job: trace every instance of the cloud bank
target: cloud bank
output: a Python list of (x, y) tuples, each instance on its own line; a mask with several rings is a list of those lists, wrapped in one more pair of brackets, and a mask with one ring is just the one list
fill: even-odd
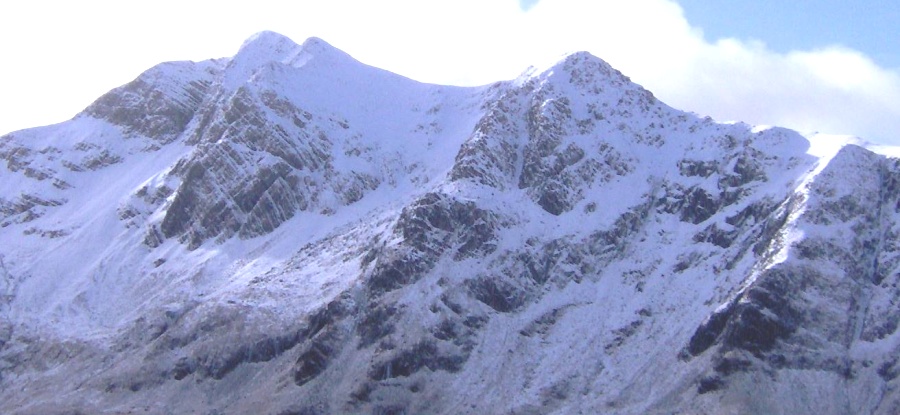
[(19, 47), (9, 49), (17, 69), (4, 69), (0, 87), (11, 92), (24, 84), (24, 92), (0, 96), (3, 114), (21, 111), (50, 113), (53, 101), (64, 101), (68, 112), (56, 122), (71, 116), (105, 91), (127, 81), (154, 63), (165, 60), (198, 59), (232, 55), (245, 37), (259, 30), (275, 30), (299, 42), (310, 36), (320, 37), (363, 61), (425, 82), (476, 85), (515, 77), (529, 66), (553, 60), (565, 53), (585, 50), (605, 60), (672, 106), (724, 121), (738, 120), (756, 124), (779, 125), (801, 130), (856, 135), (875, 142), (900, 145), (900, 72), (880, 67), (862, 53), (834, 45), (818, 50), (777, 53), (758, 42), (746, 39), (707, 40), (701, 30), (690, 25), (677, 2), (670, 0), (591, 1), (571, 0), (513, 0), (430, 2), (408, 0), (301, 2), (259, 0), (249, 4), (161, 0), (137, 10), (127, 2), (87, 0), (75, 7), (62, 2), (48, 14), (46, 6), (33, 12), (41, 24), (0, 29), (0, 41)]

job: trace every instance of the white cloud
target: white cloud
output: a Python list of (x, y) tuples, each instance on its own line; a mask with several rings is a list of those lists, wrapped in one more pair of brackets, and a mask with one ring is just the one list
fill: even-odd
[(835, 47), (820, 50), (777, 54), (756, 43), (728, 39), (704, 46), (697, 55), (684, 57), (690, 69), (676, 77), (668, 78), (659, 74), (650, 74), (645, 84), (663, 99), (674, 105), (723, 119), (748, 121), (752, 123), (781, 125), (805, 131), (817, 131), (858, 135), (873, 141), (900, 143), (900, 74), (879, 67), (860, 53)]
[(151, 65), (163, 60), (198, 59), (232, 55), (249, 34), (266, 29), (280, 32), (298, 41), (316, 35), (367, 63), (427, 82), (474, 85), (515, 77), (533, 63), (543, 62), (567, 52), (586, 50), (606, 60), (671, 105), (719, 119), (788, 126), (804, 130), (856, 134), (873, 141), (900, 143), (900, 73), (881, 68), (859, 52), (837, 47), (780, 54), (755, 41), (731, 39), (711, 41), (686, 21), (679, 6), (671, 0), (542, 0), (525, 12), (517, 0), (459, 0), (452, 2), (336, 0), (325, 2), (288, 2), (261, 0), (252, 3), (161, 0), (136, 6), (134, 2), (87, 0), (80, 2), (12, 2), (20, 5), (0, 5), (0, 14), (17, 17), (0, 28), (0, 46), (6, 63), (0, 73), (0, 132), (67, 119), (105, 91), (126, 82)]

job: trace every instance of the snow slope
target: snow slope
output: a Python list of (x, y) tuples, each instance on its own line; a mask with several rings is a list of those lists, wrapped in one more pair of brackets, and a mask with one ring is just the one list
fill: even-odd
[(161, 64), (104, 96), (67, 123), (8, 134), (0, 144), (0, 310), (0, 409), (10, 413), (379, 413), (896, 413), (898, 355), (897, 162), (852, 137), (810, 136), (779, 128), (720, 123), (669, 107), (598, 58), (580, 52), (511, 80), (473, 89), (424, 84), (363, 64), (315, 37), (299, 45), (276, 33), (264, 32), (249, 38), (232, 59)]

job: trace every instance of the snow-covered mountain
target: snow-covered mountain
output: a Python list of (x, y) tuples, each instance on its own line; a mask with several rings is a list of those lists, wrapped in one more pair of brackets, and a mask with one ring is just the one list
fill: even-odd
[(105, 95), (69, 122), (11, 133), (0, 140), (0, 413), (520, 414), (616, 413), (897, 414), (900, 410), (900, 191), (900, 161), (869, 150), (857, 139), (819, 135), (807, 137), (786, 129), (720, 123), (669, 107), (604, 62), (584, 52), (568, 55), (550, 67), (530, 70), (517, 79), (474, 88), (422, 84), (361, 63), (317, 38), (299, 44), (267, 31), (250, 38), (232, 59), (161, 64)]

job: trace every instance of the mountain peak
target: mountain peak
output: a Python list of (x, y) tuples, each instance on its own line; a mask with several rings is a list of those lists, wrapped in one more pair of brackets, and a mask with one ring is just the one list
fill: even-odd
[(259, 67), (272, 62), (281, 62), (286, 63), (295, 58), (302, 50), (300, 46), (292, 40), (275, 32), (265, 31), (254, 34), (245, 41), (231, 60), (229, 67), (231, 71), (229, 78), (233, 77), (242, 82)]
[(298, 44), (288, 37), (276, 32), (270, 31), (262, 31), (252, 35), (245, 40), (239, 50), (237, 55), (254, 54), (266, 54), (274, 57), (299, 51), (307, 52), (313, 55), (338, 54), (346, 54), (322, 39), (317, 37), (311, 37), (305, 40), (302, 44)]
[(624, 81), (630, 82), (630, 79), (614, 68), (604, 60), (586, 51), (578, 51), (565, 54), (531, 67), (523, 73), (522, 79), (537, 78), (552, 79), (564, 76), (566, 80), (574, 80), (584, 74), (601, 74), (601, 78), (605, 78), (615, 83), (620, 84)]
[(344, 52), (336, 48), (327, 42), (320, 38), (316, 37), (310, 37), (303, 42), (301, 48), (305, 51), (314, 55), (331, 54), (337, 53), (344, 54)]
[(594, 55), (587, 51), (579, 51), (567, 54), (559, 61), (558, 65), (569, 66), (581, 66), (585, 65), (594, 66), (598, 65), (609, 68), (613, 68), (606, 61)]
[(276, 63), (298, 68), (305, 66), (312, 61), (323, 63), (327, 66), (341, 65), (356, 61), (346, 53), (332, 46), (320, 38), (312, 37), (299, 44), (287, 37), (278, 33), (270, 31), (263, 31), (250, 36), (242, 45), (237, 53), (231, 60), (226, 78), (225, 85), (234, 86), (244, 82), (262, 67)]
[(288, 37), (272, 31), (263, 31), (250, 36), (242, 45), (238, 52), (232, 60), (238, 62), (243, 66), (257, 67), (270, 62), (279, 62), (296, 67), (302, 66), (314, 58), (328, 60), (354, 60), (349, 55), (317, 37), (311, 37), (305, 40), (302, 44), (298, 44)]
[(254, 34), (247, 38), (241, 46), (236, 56), (247, 55), (256, 55), (260, 54), (277, 55), (297, 49), (299, 45), (288, 37), (272, 31), (263, 31)]

